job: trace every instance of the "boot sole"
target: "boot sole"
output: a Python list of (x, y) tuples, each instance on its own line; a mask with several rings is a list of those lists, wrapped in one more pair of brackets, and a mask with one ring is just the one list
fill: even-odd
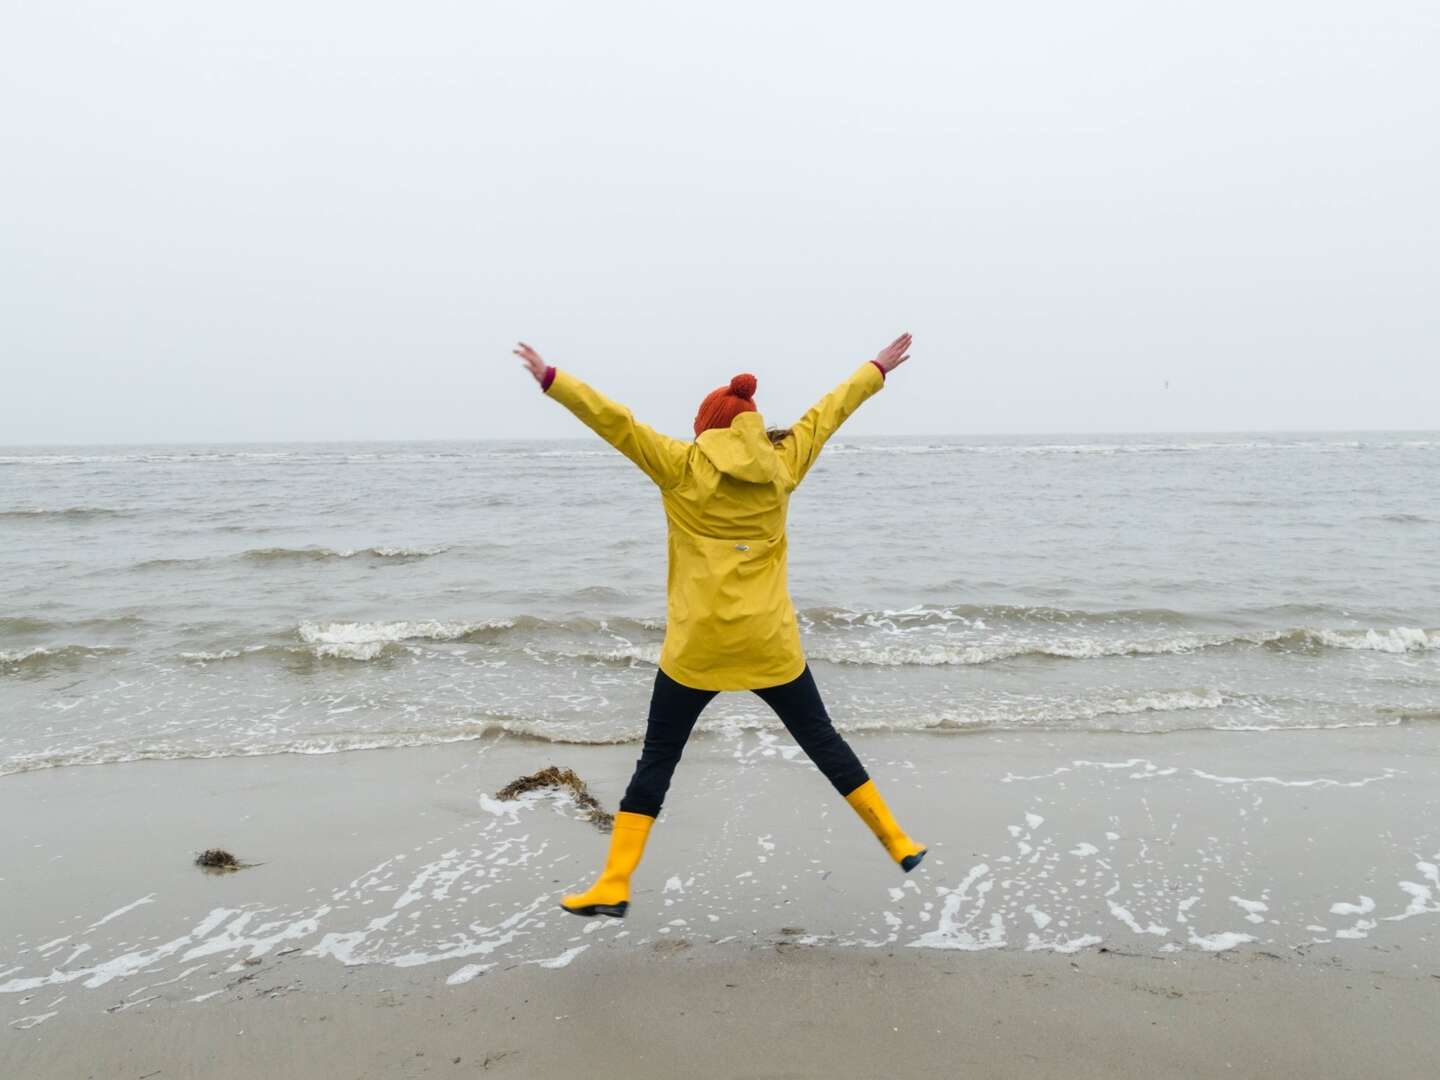
[(908, 873), (920, 864), (929, 849), (923, 849), (917, 853), (907, 856), (902, 859), (900, 864), (904, 872)]
[(603, 915), (618, 918), (624, 918), (628, 907), (628, 901), (624, 901), (617, 904), (594, 904), (581, 907), (568, 907), (563, 904), (558, 905), (564, 910), (577, 916), (588, 917)]

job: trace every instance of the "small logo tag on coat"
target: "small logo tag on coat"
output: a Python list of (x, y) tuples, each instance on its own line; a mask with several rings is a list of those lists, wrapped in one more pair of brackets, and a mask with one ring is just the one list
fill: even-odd
[(735, 550), (741, 552), (748, 552), (750, 549), (748, 545), (742, 543), (735, 545)]

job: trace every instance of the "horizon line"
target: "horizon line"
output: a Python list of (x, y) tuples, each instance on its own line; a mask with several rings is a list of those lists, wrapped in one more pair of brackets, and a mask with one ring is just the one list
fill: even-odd
[[(1127, 438), (1163, 436), (1316, 435), (1351, 435), (1440, 434), (1440, 428), (1268, 428), (1065, 431), (945, 432), (868, 433), (848, 437), (852, 441), (871, 439), (1060, 438)], [(289, 439), (281, 438), (250, 439), (119, 441), (78, 442), (68, 441), (13, 443), (0, 443), (0, 448), (18, 450), (63, 447), (234, 446), (267, 445), (383, 444), (586, 441), (595, 437), (592, 433), (561, 436), (511, 436), (473, 435), (449, 437), (417, 437)]]

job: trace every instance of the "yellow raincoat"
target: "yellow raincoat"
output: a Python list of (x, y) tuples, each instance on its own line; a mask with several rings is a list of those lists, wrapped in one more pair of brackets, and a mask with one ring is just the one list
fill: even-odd
[(633, 462), (659, 486), (668, 523), (668, 581), (667, 630), (658, 666), (672, 679), (692, 688), (724, 691), (763, 688), (788, 682), (801, 675), (806, 664), (787, 581), (786, 517), (790, 495), (809, 470), (827, 440), (860, 405), (884, 385), (884, 377), (876, 363), (867, 362), (802, 416), (782, 442), (772, 446), (759, 412), (741, 413), (728, 428), (709, 429), (689, 443), (666, 436), (635, 420), (630, 410), (558, 369), (546, 392)]

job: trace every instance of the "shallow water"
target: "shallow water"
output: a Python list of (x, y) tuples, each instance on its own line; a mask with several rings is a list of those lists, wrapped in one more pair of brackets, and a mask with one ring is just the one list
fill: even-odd
[[(557, 758), (589, 779), (602, 803), (613, 807), (627, 775), (633, 746), (565, 747), (500, 736), (469, 744), (386, 753), (131, 765), (32, 772), (0, 783), (0, 813), (18, 824), (0, 835), (7, 886), (0, 895), (0, 1027), (30, 1028), (63, 1013), (340, 987), (361, 964), (434, 993), (522, 963), (560, 970), (596, 944), (659, 953), (693, 944), (898, 950), (1077, 952), (1100, 947), (1154, 958), (1244, 951), (1367, 973), (1383, 970), (1411, 975), (1411, 990), (1426, 994), (1438, 967), (1440, 728), (1280, 733), (1182, 732), (1169, 737), (1080, 733), (994, 733), (963, 739), (900, 732), (857, 739), (874, 778), (929, 854), (913, 873), (903, 874), (792, 743), (771, 731), (736, 731), (691, 745), (634, 881), (627, 919), (576, 919), (557, 910), (559, 896), (591, 881), (607, 843), (566, 795), (540, 790), (505, 803), (490, 796), (517, 775)], [(212, 877), (190, 866), (189, 852), (218, 838), (255, 868)]]
[[(664, 524), (656, 491), (629, 463), (595, 439), (543, 442), (0, 449), (0, 772), (149, 758), (328, 751), (470, 739), (498, 729), (558, 742), (638, 739), (663, 630)], [(810, 659), (841, 729), (1219, 731), (1424, 724), (1440, 716), (1440, 434), (834, 439), (791, 504), (791, 582)], [(724, 695), (704, 715), (702, 730), (772, 726), (775, 718), (751, 695)]]

